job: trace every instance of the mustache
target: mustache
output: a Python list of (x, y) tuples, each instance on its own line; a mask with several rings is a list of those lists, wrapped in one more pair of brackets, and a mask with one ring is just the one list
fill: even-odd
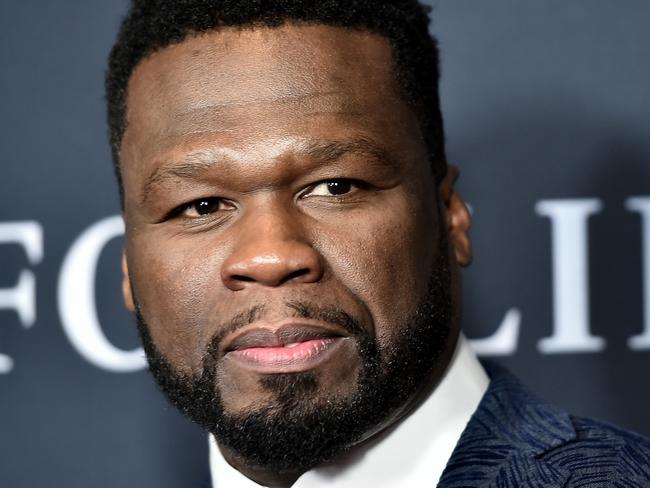
[[(359, 337), (367, 337), (368, 333), (361, 324), (361, 321), (339, 307), (318, 305), (311, 302), (295, 300), (284, 302), (289, 317), (312, 319), (337, 325), (343, 329), (352, 336)], [(219, 348), (225, 337), (250, 324), (263, 318), (268, 308), (265, 304), (256, 304), (237, 314), (217, 328), (217, 332), (210, 339), (205, 356), (214, 357), (218, 354)]]

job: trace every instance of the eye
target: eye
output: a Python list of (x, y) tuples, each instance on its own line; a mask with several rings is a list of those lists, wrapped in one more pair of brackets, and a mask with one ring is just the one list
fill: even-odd
[(201, 217), (215, 213), (219, 211), (231, 209), (233, 206), (221, 198), (216, 197), (200, 198), (179, 209), (181, 214), (186, 217), (193, 218)]
[(327, 180), (313, 186), (304, 196), (323, 196), (327, 197), (334, 196), (343, 196), (351, 192), (356, 189), (363, 188), (364, 186), (362, 182), (349, 179), (336, 179), (332, 180)]

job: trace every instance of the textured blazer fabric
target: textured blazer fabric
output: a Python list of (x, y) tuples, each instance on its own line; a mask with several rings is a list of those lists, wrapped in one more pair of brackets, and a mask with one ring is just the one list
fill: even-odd
[(516, 378), (501, 368), (490, 364), (484, 364), (491, 378), (490, 387), (462, 435), (437, 486), (446, 488), (475, 487), (514, 488), (519, 487), (619, 487), (623, 488), (650, 487), (650, 439), (594, 420), (571, 416), (567, 412), (543, 402), (526, 389)]

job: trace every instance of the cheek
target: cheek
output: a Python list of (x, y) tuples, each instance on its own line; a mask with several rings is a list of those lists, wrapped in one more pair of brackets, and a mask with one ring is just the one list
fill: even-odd
[(215, 309), (218, 304), (218, 293), (215, 280), (220, 280), (220, 253), (214, 251), (218, 246), (198, 246), (177, 238), (170, 238), (144, 234), (128, 241), (127, 252), (132, 280), (137, 300), (156, 346), (180, 371), (196, 373), (200, 370), (202, 357), (212, 333), (206, 325), (214, 320)]
[(359, 214), (358, 218), (352, 217), (344, 219), (348, 223), (336, 231), (323, 231), (321, 235), (326, 235), (330, 238), (322, 241), (323, 252), (332, 269), (333, 275), (355, 296), (364, 303), (373, 319), (375, 334), (380, 345), (390, 342), (397, 325), (403, 323), (405, 317), (410, 317), (424, 295), (436, 254), (436, 219), (434, 209), (422, 206), (411, 200), (405, 199), (390, 205), (390, 211), (384, 211)]

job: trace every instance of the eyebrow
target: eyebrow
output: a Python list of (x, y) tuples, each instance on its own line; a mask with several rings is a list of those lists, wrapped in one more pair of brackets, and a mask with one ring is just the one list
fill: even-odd
[(324, 141), (310, 142), (303, 145), (300, 149), (302, 153), (310, 158), (322, 163), (328, 163), (333, 162), (348, 154), (364, 156), (368, 157), (381, 165), (387, 165), (393, 167), (398, 167), (398, 165), (384, 148), (367, 138), (359, 137), (359, 138), (343, 141)]
[(145, 204), (157, 186), (159, 186), (171, 180), (194, 179), (200, 174), (208, 170), (216, 165), (225, 164), (233, 160), (221, 149), (207, 149), (193, 152), (178, 161), (163, 164), (157, 168), (145, 181), (141, 195), (141, 203)]
[[(359, 137), (354, 139), (339, 141), (320, 141), (299, 143), (296, 149), (296, 154), (309, 158), (321, 164), (332, 163), (347, 155), (357, 155), (367, 157), (375, 164), (396, 169), (400, 166), (384, 148), (367, 138)], [(161, 165), (149, 176), (145, 182), (141, 196), (141, 201), (144, 205), (156, 187), (170, 181), (181, 179), (196, 179), (198, 175), (217, 166), (232, 162), (233, 158), (229, 156), (227, 150), (214, 148), (192, 152), (181, 160)]]

